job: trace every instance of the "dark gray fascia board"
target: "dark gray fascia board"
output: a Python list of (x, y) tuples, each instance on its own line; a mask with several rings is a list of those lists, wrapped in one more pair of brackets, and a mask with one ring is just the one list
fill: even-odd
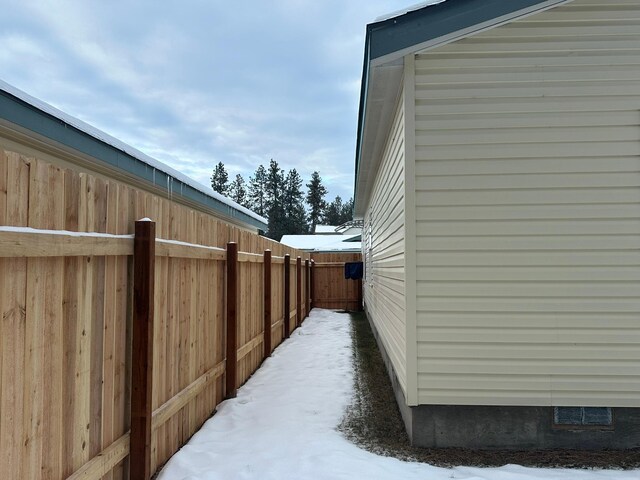
[(243, 224), (250, 225), (260, 230), (266, 230), (267, 225), (241, 211), (237, 210), (163, 171), (156, 168), (123, 151), (118, 149), (39, 109), (5, 91), (0, 89), (0, 117), (13, 124), (95, 159), (108, 167), (145, 181), (157, 188), (166, 191), (168, 195), (179, 195), (208, 209), (216, 212), (225, 217), (236, 220)]
[(490, 22), (495, 19), (508, 16), (516, 12), (529, 10), (539, 5), (564, 2), (551, 2), (547, 0), (447, 0), (441, 3), (428, 5), (416, 10), (378, 22), (367, 24), (366, 31), (364, 57), (357, 131), (354, 188), (354, 199), (357, 198), (357, 186), (361, 156), (362, 141), (366, 108), (366, 101), (370, 72), (373, 63), (380, 62), (384, 58), (422, 44)]
[(448, 0), (441, 3), (427, 6), (418, 10), (412, 11), (403, 15), (369, 25), (371, 33), (370, 52), (370, 61), (430, 41), (516, 12), (534, 7), (539, 4), (547, 3), (546, 0)]

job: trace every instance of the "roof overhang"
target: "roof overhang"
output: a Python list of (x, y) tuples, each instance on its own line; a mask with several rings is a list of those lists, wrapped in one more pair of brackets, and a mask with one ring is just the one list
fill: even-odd
[(402, 84), (404, 59), (407, 55), (434, 48), (512, 21), (572, 1), (571, 0), (447, 0), (440, 3), (430, 4), (397, 16), (367, 25), (357, 133), (355, 168), (354, 202), (354, 218), (362, 218), (378, 167)]

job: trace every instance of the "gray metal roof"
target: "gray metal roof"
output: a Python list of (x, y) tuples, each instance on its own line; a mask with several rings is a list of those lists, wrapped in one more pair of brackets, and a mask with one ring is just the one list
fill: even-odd
[[(441, 45), (471, 35), (480, 31), (572, 0), (447, 0), (439, 3), (428, 2), (401, 11), (399, 15), (391, 17), (384, 16), (382, 20), (367, 25), (357, 133), (354, 196), (356, 214), (362, 214), (358, 210), (364, 206), (358, 204), (358, 190), (363, 151), (363, 140), (368, 118), (368, 98), (372, 91), (377, 91), (378, 103), (383, 100), (395, 101), (401, 78), (402, 59), (405, 55)], [(384, 67), (387, 71), (374, 76), (376, 68)], [(377, 82), (396, 83), (398, 85), (373, 85)], [(375, 110), (379, 112), (385, 110), (378, 105)], [(377, 131), (387, 131), (379, 128), (373, 128)], [(395, 66), (396, 72), (392, 71)]]
[(88, 124), (53, 107), (0, 80), (0, 121), (5, 121), (46, 138), (86, 155), (112, 169), (140, 179), (158, 189), (164, 190), (172, 197), (180, 196), (221, 216), (261, 230), (267, 230), (267, 220), (253, 212), (155, 159)]

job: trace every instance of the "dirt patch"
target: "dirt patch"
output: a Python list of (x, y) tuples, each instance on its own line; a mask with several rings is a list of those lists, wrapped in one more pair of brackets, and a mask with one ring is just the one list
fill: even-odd
[(423, 462), (442, 467), (465, 466), (494, 467), (511, 464), (533, 467), (562, 468), (633, 469), (640, 468), (640, 449), (624, 450), (582, 451), (564, 450), (510, 451), (492, 451), (445, 448), (441, 449), (426, 449), (412, 447), (409, 443), (386, 369), (368, 322), (364, 314), (351, 314), (352, 324), (355, 371), (355, 391), (353, 400), (339, 428), (349, 440), (361, 447), (376, 454), (394, 457), (402, 460)]

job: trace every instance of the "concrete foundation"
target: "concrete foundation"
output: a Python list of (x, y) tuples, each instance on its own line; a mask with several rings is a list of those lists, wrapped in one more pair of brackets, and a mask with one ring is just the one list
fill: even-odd
[(365, 312), (386, 366), (409, 439), (414, 446), (433, 448), (457, 447), (476, 449), (506, 449), (510, 450), (533, 449), (582, 449), (589, 450), (612, 449), (626, 449), (640, 447), (640, 408), (613, 408), (613, 425), (608, 427), (553, 426), (553, 407), (515, 406), (422, 405), (409, 407), (390, 360), (365, 305)]

